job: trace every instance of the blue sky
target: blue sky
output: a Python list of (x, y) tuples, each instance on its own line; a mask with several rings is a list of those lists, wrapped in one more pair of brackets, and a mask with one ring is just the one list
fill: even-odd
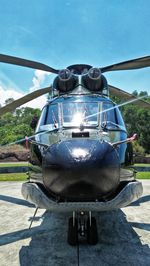
[[(0, 24), (0, 53), (21, 57), (42, 62), (56, 68), (63, 68), (71, 64), (78, 63), (85, 63), (100, 67), (114, 63), (148, 55), (150, 54), (150, 0), (144, 0), (67, 0), (14, 0), (10, 1), (0, 0), (1, 11)], [(13, 96), (18, 97), (37, 88), (47, 86), (52, 82), (53, 75), (45, 75), (30, 69), (23, 68), (10, 65), (0, 64), (0, 98), (4, 99), (11, 95), (7, 91), (13, 91)], [(118, 71), (106, 74), (109, 84), (113, 85), (129, 92), (131, 92), (136, 89), (139, 91), (146, 90), (150, 93), (150, 68), (145, 69), (130, 71)]]

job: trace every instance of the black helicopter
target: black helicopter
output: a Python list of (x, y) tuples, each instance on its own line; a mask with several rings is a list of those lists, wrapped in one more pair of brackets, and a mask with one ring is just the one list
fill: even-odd
[(150, 104), (126, 92), (107, 84), (107, 80), (102, 73), (109, 71), (137, 69), (150, 66), (150, 56), (140, 58), (100, 68), (95, 68), (90, 65), (82, 64), (72, 65), (62, 70), (58, 70), (37, 62), (1, 54), (0, 57), (0, 62), (47, 71), (57, 75), (51, 87), (46, 88), (35, 91), (5, 106), (0, 108), (0, 115), (13, 110), (21, 105), (46, 93), (51, 92), (52, 96), (43, 109), (35, 131), (35, 135), (29, 138), (30, 148), (29, 181), (22, 185), (22, 193), (25, 199), (35, 204), (37, 208), (43, 208), (53, 212), (68, 212), (72, 214), (69, 220), (68, 233), (68, 242), (72, 245), (77, 245), (79, 238), (87, 237), (87, 242), (92, 245), (97, 243), (98, 239), (96, 220), (92, 215), (93, 212), (109, 211), (126, 206), (140, 197), (142, 193), (142, 184), (136, 180), (135, 173), (124, 168), (124, 165), (129, 165), (132, 161), (132, 152), (129, 144), (136, 139), (136, 135), (127, 139), (127, 131), (122, 117), (118, 107), (109, 97), (109, 93), (128, 101), (146, 108), (150, 108)]

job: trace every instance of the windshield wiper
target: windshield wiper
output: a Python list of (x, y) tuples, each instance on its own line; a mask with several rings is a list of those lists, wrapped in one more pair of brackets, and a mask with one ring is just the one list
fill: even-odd
[(57, 129), (57, 123), (58, 123), (54, 113), (52, 110), (52, 117), (55, 129), (56, 127)]

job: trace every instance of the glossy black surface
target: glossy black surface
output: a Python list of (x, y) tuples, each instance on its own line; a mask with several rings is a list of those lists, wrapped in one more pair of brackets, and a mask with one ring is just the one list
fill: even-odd
[(119, 183), (119, 158), (115, 149), (111, 145), (104, 141), (100, 142), (101, 141), (87, 139), (79, 140), (73, 140), (63, 141), (59, 143), (53, 145), (46, 150), (43, 159), (43, 178), (44, 184), (46, 188), (49, 192), (54, 194), (60, 198), (68, 200), (83, 200), (87, 201), (90, 199), (99, 199), (113, 192), (117, 187)]

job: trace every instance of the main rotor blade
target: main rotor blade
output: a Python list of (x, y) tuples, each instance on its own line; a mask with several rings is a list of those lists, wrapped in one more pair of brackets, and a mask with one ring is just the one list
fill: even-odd
[(6, 113), (14, 110), (18, 107), (28, 102), (41, 96), (46, 93), (50, 92), (51, 87), (45, 87), (47, 88), (40, 89), (31, 93), (28, 94), (19, 99), (16, 100), (9, 104), (5, 105), (5, 106), (0, 108), (0, 116), (1, 116)]
[(57, 74), (59, 73), (59, 70), (54, 69), (49, 66), (38, 62), (25, 59), (11, 56), (2, 54), (0, 54), (0, 62), (5, 63), (17, 65), (19, 66), (31, 68), (45, 71)]
[(109, 71), (126, 70), (138, 69), (141, 68), (150, 67), (150, 56), (145, 56), (147, 57), (143, 57), (127, 61), (122, 62), (115, 64), (111, 65), (101, 68), (101, 72), (103, 72), (101, 73)]
[(147, 102), (143, 100), (139, 99), (133, 95), (120, 89), (113, 86), (109, 85), (109, 89), (110, 93), (117, 97), (120, 97), (118, 98), (131, 101), (133, 100), (132, 104), (135, 104), (143, 108), (147, 108), (150, 109), (150, 103)]

